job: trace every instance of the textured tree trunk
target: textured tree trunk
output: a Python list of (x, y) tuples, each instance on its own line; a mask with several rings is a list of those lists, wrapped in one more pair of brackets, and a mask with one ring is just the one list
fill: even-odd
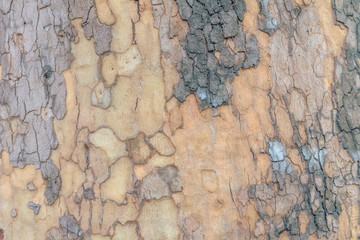
[(152, 239), (156, 240), (183, 239), (358, 239), (360, 235), (360, 167), (360, 0), (77, 0), (0, 0), (0, 239)]

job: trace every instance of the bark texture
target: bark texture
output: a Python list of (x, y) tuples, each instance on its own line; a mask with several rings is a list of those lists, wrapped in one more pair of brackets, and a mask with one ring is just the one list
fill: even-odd
[(0, 2), (0, 239), (103, 239), (358, 239), (360, 235), (359, 201), (360, 171), (359, 167), (360, 135), (360, 2), (356, 0), (142, 0), (11, 0)]

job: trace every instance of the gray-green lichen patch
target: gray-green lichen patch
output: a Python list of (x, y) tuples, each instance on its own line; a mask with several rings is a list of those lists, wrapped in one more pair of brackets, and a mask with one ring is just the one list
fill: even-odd
[[(243, 33), (242, 22), (246, 8), (245, 2), (241, 0), (212, 1), (196, 0), (189, 1), (183, 0), (177, 0), (178, 9), (182, 19), (188, 22), (189, 28), (186, 38), (182, 43), (185, 50), (185, 55), (178, 68), (180, 76), (179, 82), (175, 87), (175, 95), (179, 101), (183, 102), (188, 94), (196, 93), (201, 103), (200, 108), (213, 107), (228, 103), (231, 94), (231, 90), (230, 83), (241, 68), (249, 68), (256, 67), (259, 61), (259, 49), (256, 37), (252, 35)], [(233, 41), (235, 47), (231, 48), (225, 43), (229, 40)]]
[(71, 43), (76, 36), (71, 20), (77, 18), (82, 18), (84, 31), (87, 38), (94, 37), (96, 53), (101, 54), (109, 50), (111, 37), (110, 27), (102, 24), (97, 19), (95, 6), (93, 1), (68, 1), (64, 0), (54, 1), (45, 0), (41, 1), (32, 0), (26, 1), (19, 1), (15, 0), (0, 4), (0, 64), (2, 68), (2, 74), (0, 82), (0, 152), (4, 150), (10, 153), (10, 161), (13, 166), (21, 168), (31, 163), (37, 168), (41, 168), (42, 176), (48, 183), (45, 193), (47, 204), (53, 204), (59, 194), (61, 183), (59, 171), (49, 158), (52, 150), (58, 146), (56, 135), (53, 129), (53, 118), (62, 119), (66, 112), (65, 102), (66, 90), (62, 72), (68, 69), (73, 58), (71, 51)]

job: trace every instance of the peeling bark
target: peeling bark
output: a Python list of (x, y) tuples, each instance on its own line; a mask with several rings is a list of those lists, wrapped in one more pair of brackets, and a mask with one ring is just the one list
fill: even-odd
[(359, 219), (359, 129), (358, 102), (360, 45), (359, 0), (329, 0), (322, 1), (300, 0), (233, 0), (215, 1), (193, 0), (106, 0), (82, 1), (12, 0), (0, 4), (0, 108), (0, 239), (266, 239), (356, 239), (360, 236)]

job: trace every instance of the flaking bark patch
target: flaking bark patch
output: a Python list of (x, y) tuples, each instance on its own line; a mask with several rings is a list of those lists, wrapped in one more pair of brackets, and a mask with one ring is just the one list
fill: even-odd
[[(186, 38), (182, 43), (185, 50), (186, 54), (180, 63), (178, 69), (180, 76), (179, 82), (175, 87), (175, 96), (181, 102), (185, 101), (186, 96), (192, 93), (196, 94), (200, 102), (200, 108), (215, 107), (228, 103), (231, 94), (230, 83), (238, 73), (241, 68), (252, 68), (257, 66), (259, 62), (259, 49), (256, 37), (243, 32), (242, 21), (246, 8), (245, 1), (206, 1), (196, 0), (192, 1), (178, 0), (177, 2), (181, 18), (189, 23), (189, 29)], [(235, 49), (230, 49), (224, 41), (235, 41)], [(220, 53), (220, 60), (216, 56), (216, 52)]]
[[(101, 54), (109, 50), (111, 37), (110, 27), (102, 24), (97, 20), (96, 9), (92, 1), (68, 1), (62, 0), (53, 2), (32, 0), (30, 1), (13, 1), (9, 4), (1, 4), (0, 29), (2, 33), (0, 39), (0, 64), (2, 68), (2, 74), (0, 82), (0, 105), (4, 113), (0, 119), (0, 151), (4, 150), (10, 152), (10, 161), (13, 166), (22, 168), (28, 164), (32, 164), (41, 169), (43, 177), (48, 183), (45, 193), (48, 204), (52, 205), (59, 194), (61, 182), (56, 165), (49, 159), (51, 150), (56, 148), (58, 143), (53, 127), (53, 118), (62, 119), (66, 112), (65, 102), (66, 92), (62, 71), (68, 69), (73, 58), (71, 51), (71, 42), (75, 40), (76, 35), (71, 20), (77, 18), (82, 17), (85, 34), (88, 39), (94, 37), (96, 53)], [(14, 118), (18, 118), (17, 127), (18, 131), (11, 137), (12, 130), (9, 122)]]

